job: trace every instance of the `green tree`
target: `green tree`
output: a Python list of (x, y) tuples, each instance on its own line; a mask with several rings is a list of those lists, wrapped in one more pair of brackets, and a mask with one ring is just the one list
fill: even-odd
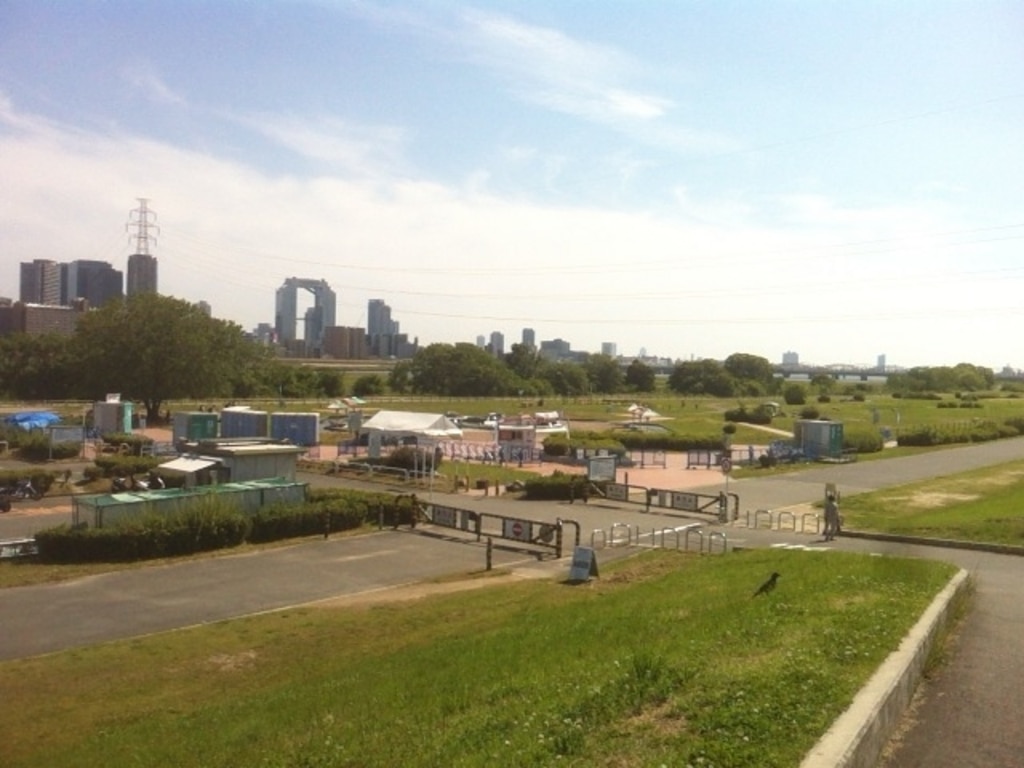
[(589, 383), (593, 392), (610, 394), (622, 391), (625, 381), (623, 371), (617, 360), (608, 355), (597, 354), (589, 356), (584, 366)]
[(385, 392), (386, 387), (384, 378), (378, 374), (367, 374), (356, 379), (352, 390), (354, 395), (358, 397), (364, 397), (380, 395)]
[(453, 345), (437, 343), (430, 345), (417, 353), (411, 362), (410, 373), (411, 388), (413, 392), (446, 396), (463, 396), (490, 397), (515, 394), (524, 388), (524, 384), (504, 363), (473, 344), (461, 343)]
[(589, 384), (586, 372), (580, 364), (562, 361), (546, 365), (541, 370), (540, 375), (554, 394), (566, 397), (573, 397), (582, 395), (587, 393)]
[(71, 338), (60, 334), (31, 335), (22, 333), (0, 336), (0, 377), (5, 395), (11, 398), (29, 400), (50, 400), (67, 399), (76, 396), (75, 385), (77, 378), (74, 371)]
[(634, 359), (627, 368), (625, 372), (625, 382), (628, 388), (637, 392), (654, 392), (656, 387), (656, 375), (654, 369), (638, 359)]
[(388, 375), (388, 386), (391, 391), (397, 394), (405, 394), (411, 389), (411, 382), (412, 366), (410, 361), (402, 360), (395, 363)]
[(333, 369), (318, 369), (317, 373), (319, 393), (325, 397), (332, 398), (339, 397), (345, 393), (344, 377), (343, 373)]
[(766, 358), (746, 353), (735, 353), (727, 357), (723, 364), (724, 369), (737, 381), (747, 381), (759, 383), (764, 391), (769, 391), (772, 386), (774, 375), (774, 369), (771, 363)]
[(516, 343), (511, 346), (511, 351), (505, 355), (505, 362), (512, 372), (522, 379), (526, 380), (534, 378), (542, 362), (535, 348), (529, 345)]
[(694, 361), (685, 361), (677, 363), (669, 377), (668, 384), (669, 388), (681, 394), (692, 395), (708, 395), (718, 397), (732, 397), (735, 393), (735, 382), (719, 361), (706, 359)]
[(234, 323), (209, 317), (199, 307), (186, 301), (155, 294), (142, 294), (121, 302), (114, 302), (81, 316), (73, 340), (82, 383), (89, 397), (98, 397), (108, 392), (120, 392), (124, 397), (144, 404), (149, 419), (155, 419), (163, 403), (169, 399), (226, 396), (231, 394), (239, 373), (264, 362), (266, 350), (246, 339), (241, 328)]

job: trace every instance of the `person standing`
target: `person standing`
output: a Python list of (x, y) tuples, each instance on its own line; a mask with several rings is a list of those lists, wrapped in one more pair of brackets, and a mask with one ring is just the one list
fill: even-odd
[(840, 526), (840, 517), (838, 505), (835, 494), (829, 493), (826, 497), (824, 508), (824, 537), (826, 541), (832, 541), (839, 532)]

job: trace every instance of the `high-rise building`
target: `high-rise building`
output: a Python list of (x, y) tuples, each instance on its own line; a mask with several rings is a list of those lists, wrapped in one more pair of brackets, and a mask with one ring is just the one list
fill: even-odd
[(134, 243), (135, 251), (128, 259), (126, 293), (129, 297), (143, 293), (156, 293), (158, 289), (157, 276), (157, 259), (150, 254), (150, 247), (156, 244), (156, 233), (160, 231), (156, 223), (156, 213), (148, 208), (148, 199), (138, 197), (139, 207), (130, 212), (129, 220), (126, 226)]
[(335, 359), (366, 359), (369, 355), (366, 330), (362, 328), (352, 327), (333, 326), (325, 329), (323, 354)]
[(504, 347), (504, 336), (501, 332), (493, 331), (490, 335), (490, 341), (489, 348), (492, 355), (499, 358), (504, 356), (505, 352)]
[(613, 342), (602, 342), (601, 347), (601, 354), (613, 358), (617, 356), (617, 344)]
[(782, 356), (782, 365), (788, 367), (794, 367), (799, 366), (799, 354), (794, 351), (785, 351)]
[(336, 325), (336, 294), (324, 280), (303, 279), (291, 277), (276, 291), (275, 329), (278, 342), (291, 349), (296, 347), (298, 323), (298, 293), (300, 289), (309, 291), (314, 297), (314, 305), (308, 309), (303, 317), (304, 342), (307, 354), (316, 355), (322, 351), (325, 329)]
[(38, 259), (31, 262), (23, 262), (20, 266), (20, 300), (25, 303), (48, 305), (59, 305), (63, 303), (61, 298), (62, 278), (61, 265), (54, 261)]
[(78, 299), (85, 299), (91, 307), (101, 307), (111, 300), (123, 298), (123, 273), (119, 270), (115, 270), (112, 265), (106, 262), (90, 260), (76, 260), (67, 264), (67, 297), (65, 303), (72, 303)]
[(522, 345), (534, 349), (536, 348), (535, 331), (531, 328), (522, 328)]
[(157, 277), (157, 260), (153, 255), (137, 253), (129, 256), (127, 265), (126, 294), (130, 297), (143, 293), (156, 293), (158, 284)]
[(367, 314), (367, 334), (371, 339), (377, 336), (398, 334), (400, 330), (400, 324), (392, 319), (390, 306), (380, 299), (372, 299), (368, 301)]

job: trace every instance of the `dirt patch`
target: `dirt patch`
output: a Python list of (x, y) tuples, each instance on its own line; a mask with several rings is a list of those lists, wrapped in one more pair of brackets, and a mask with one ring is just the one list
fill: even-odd
[(209, 657), (207, 660), (208, 665), (213, 667), (216, 671), (223, 672), (231, 672), (240, 670), (249, 667), (255, 662), (257, 655), (254, 649), (235, 654), (219, 654)]
[(904, 497), (894, 500), (919, 509), (934, 509), (975, 500), (980, 497), (976, 494), (969, 494), (946, 492), (929, 492), (921, 491), (908, 497)]

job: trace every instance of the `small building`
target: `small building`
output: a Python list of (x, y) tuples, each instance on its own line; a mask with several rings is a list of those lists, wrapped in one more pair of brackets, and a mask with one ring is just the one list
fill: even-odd
[[(182, 443), (183, 455), (158, 467), (158, 471), (181, 472), (193, 478), (191, 482), (195, 485), (233, 483), (270, 478), (281, 478), (290, 482), (295, 482), (298, 457), (307, 451), (304, 447), (262, 439), (217, 439)], [(190, 487), (188, 477), (185, 486)]]

